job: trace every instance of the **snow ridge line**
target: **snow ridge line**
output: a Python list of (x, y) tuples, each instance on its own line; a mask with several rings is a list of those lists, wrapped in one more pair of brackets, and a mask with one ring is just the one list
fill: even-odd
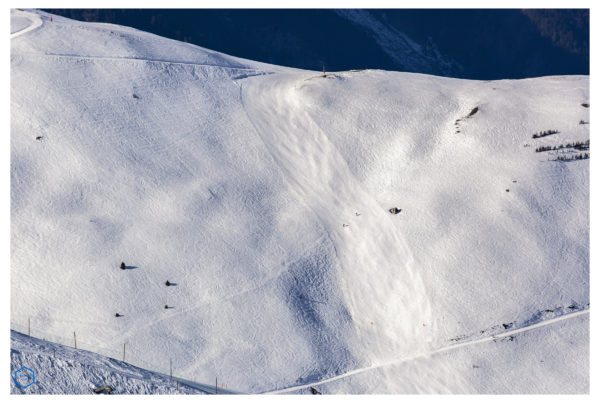
[(481, 343), (498, 340), (512, 335), (525, 332), (537, 328), (547, 326), (565, 320), (574, 318), (589, 313), (591, 309), (587, 308), (579, 311), (567, 314), (531, 325), (479, 339), (447, 346), (428, 352), (417, 354), (400, 359), (356, 369), (334, 377), (311, 383), (272, 391), (264, 392), (261, 394), (279, 394), (291, 392), (320, 385), (341, 379), (364, 372), (384, 367), (396, 365), (423, 357), (426, 357), (447, 351)]

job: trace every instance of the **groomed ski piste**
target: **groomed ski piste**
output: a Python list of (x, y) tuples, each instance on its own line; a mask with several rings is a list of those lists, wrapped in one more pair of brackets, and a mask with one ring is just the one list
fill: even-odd
[[(24, 390), (13, 384), (12, 393), (92, 393), (90, 384), (115, 382), (115, 393), (212, 393), (189, 385), (174, 391), (168, 363), (181, 379), (214, 386), (215, 378), (237, 393), (311, 393), (311, 387), (322, 393), (589, 393), (589, 158), (589, 146), (573, 145), (589, 141), (589, 76), (562, 76), (521, 80), (475, 81), (375, 70), (321, 73), (256, 63), (121, 26), (79, 22), (37, 11), (11, 9), (11, 322), (12, 334), (11, 370), (38, 365), (36, 383)], [(75, 332), (79, 350), (50, 358), (48, 342), (68, 344)], [(54, 365), (53, 376), (66, 380), (53, 384), (44, 379)], [(119, 359), (124, 343), (128, 350), (125, 364)], [(95, 377), (81, 375), (83, 366)]]

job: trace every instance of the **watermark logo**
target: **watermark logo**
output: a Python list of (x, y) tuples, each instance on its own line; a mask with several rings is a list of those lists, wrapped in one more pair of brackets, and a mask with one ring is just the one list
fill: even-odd
[(14, 372), (15, 383), (20, 387), (24, 389), (32, 385), (35, 381), (35, 372), (29, 368), (25, 366)]

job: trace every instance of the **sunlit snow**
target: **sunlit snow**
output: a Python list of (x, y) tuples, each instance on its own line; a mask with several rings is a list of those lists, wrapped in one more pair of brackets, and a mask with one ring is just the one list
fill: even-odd
[[(536, 153), (536, 147), (587, 141), (589, 130), (589, 76), (560, 76), (521, 80), (475, 81), (378, 70), (327, 72), (297, 70), (245, 60), (122, 26), (77, 22), (38, 11), (11, 10), (11, 329), (39, 338), (70, 345), (75, 331), (78, 347), (118, 359), (126, 343), (129, 364), (168, 375), (171, 361), (180, 377), (210, 385), (217, 378), (239, 393), (285, 392), (310, 393), (309, 384), (327, 393), (588, 393), (589, 386), (589, 160), (555, 161), (559, 157), (590, 153), (570, 147)], [(25, 393), (58, 393), (41, 381), (52, 361), (21, 336), (13, 338), (12, 371), (31, 360), (39, 365), (39, 382)], [(120, 390), (124, 393), (173, 393), (162, 377), (155, 384)], [(62, 393), (91, 393), (91, 389), (61, 380)], [(533, 140), (532, 135), (551, 128), (559, 133)], [(64, 357), (59, 361), (63, 379), (71, 376)], [(91, 357), (79, 355), (68, 358), (82, 366)], [(491, 337), (517, 329), (526, 329), (497, 339)], [(100, 372), (112, 380), (110, 365)]]

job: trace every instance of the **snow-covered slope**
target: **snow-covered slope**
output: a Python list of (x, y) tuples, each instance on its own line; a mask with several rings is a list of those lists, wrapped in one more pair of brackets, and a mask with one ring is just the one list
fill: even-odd
[(136, 367), (115, 359), (104, 357), (100, 355), (27, 336), (18, 332), (11, 331), (11, 374), (24, 366), (31, 369), (35, 368), (35, 382), (30, 386), (22, 388), (11, 382), (11, 394), (92, 394), (94, 389), (101, 388), (107, 385), (112, 388), (111, 394), (199, 394), (214, 393), (214, 384), (211, 389), (208, 385), (192, 387), (175, 377), (155, 373)]
[(301, 387), (293, 387), (272, 393), (311, 394), (313, 388), (323, 394), (342, 393), (369, 393), (373, 394), (396, 393), (416, 394), (421, 393), (462, 393), (509, 394), (528, 393), (559, 394), (589, 393), (589, 379), (584, 375), (588, 372), (589, 342), (588, 314), (585, 310), (514, 330), (504, 331), (496, 336), (450, 345), (423, 355), (405, 357), (382, 365), (356, 369), (347, 374)]
[[(12, 10), (11, 73), (11, 326), (23, 332), (29, 319), (33, 333), (58, 342), (77, 334), (78, 343), (95, 352), (120, 351), (126, 342), (130, 363), (168, 374), (170, 359), (183, 377), (209, 383), (217, 377), (239, 392), (262, 392), (317, 382), (363, 368), (428, 353), (453, 342), (497, 333), (502, 324), (523, 326), (589, 307), (589, 245), (588, 160), (552, 161), (559, 154), (576, 154), (572, 148), (536, 153), (536, 146), (589, 140), (588, 117), (588, 76), (554, 77), (515, 81), (480, 82), (385, 71), (349, 71), (327, 75), (255, 63), (120, 26), (77, 22), (39, 12)], [(444, 386), (451, 392), (501, 390), (491, 376)], [(432, 391), (456, 369), (441, 359), (430, 384), (417, 388), (422, 392)], [(587, 356), (578, 351), (582, 392), (588, 378)], [(381, 390), (390, 393), (408, 391), (390, 375)], [(530, 391), (554, 391), (547, 379), (532, 379)], [(559, 133), (534, 140), (531, 134), (555, 128)], [(550, 340), (555, 328), (545, 327), (537, 339)], [(579, 346), (586, 347), (587, 327), (582, 326)], [(393, 205), (403, 209), (397, 216), (387, 212)]]

